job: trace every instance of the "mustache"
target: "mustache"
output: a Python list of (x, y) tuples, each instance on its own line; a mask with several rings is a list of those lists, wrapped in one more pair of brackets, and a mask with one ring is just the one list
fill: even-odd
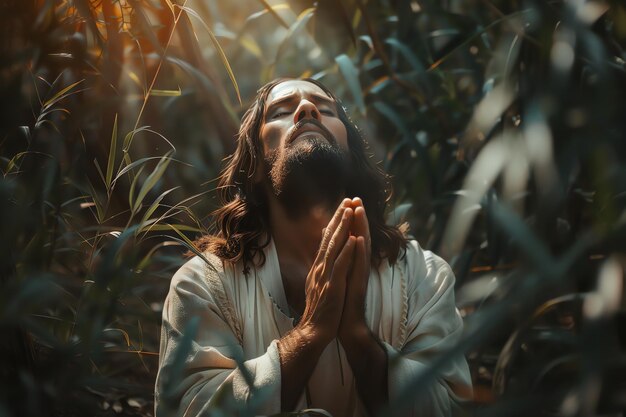
[(287, 143), (291, 143), (295, 138), (301, 131), (306, 124), (311, 124), (317, 127), (321, 132), (320, 132), (328, 141), (333, 146), (337, 145), (337, 142), (333, 134), (329, 131), (327, 127), (322, 124), (319, 120), (310, 118), (312, 119), (305, 119), (300, 121), (295, 124), (287, 139)]

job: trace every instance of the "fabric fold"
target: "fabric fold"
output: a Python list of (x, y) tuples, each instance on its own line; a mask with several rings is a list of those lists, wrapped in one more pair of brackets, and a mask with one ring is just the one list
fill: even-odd
[[(266, 263), (245, 274), (242, 263), (224, 264), (215, 256), (205, 256), (213, 264), (208, 268), (200, 257), (194, 257), (180, 268), (174, 276), (164, 305), (159, 364), (155, 393), (155, 417), (179, 416), (196, 417), (209, 415), (218, 408), (227, 416), (247, 408), (253, 415), (272, 415), (280, 412), (281, 377), (280, 360), (276, 341), (293, 327), (291, 319), (284, 312), (287, 307), (276, 250), (272, 241), (266, 249)], [(388, 355), (388, 390), (391, 403), (395, 403), (407, 388), (460, 341), (464, 324), (455, 306), (454, 293), (454, 274), (446, 262), (431, 252), (422, 250), (415, 241), (411, 241), (403, 254), (393, 266), (384, 260), (379, 269), (371, 271), (366, 297), (366, 320), (372, 332), (382, 343)], [(367, 414), (356, 388), (355, 378), (344, 352), (333, 343), (324, 350), (307, 384), (308, 400), (301, 399), (299, 407), (324, 409), (336, 417), (361, 417)], [(453, 414), (460, 400), (471, 396), (471, 383), (468, 366), (463, 357), (454, 357), (439, 369), (433, 383), (420, 388), (420, 393), (407, 402), (407, 415), (449, 416)], [(195, 334), (184, 334), (194, 322)]]

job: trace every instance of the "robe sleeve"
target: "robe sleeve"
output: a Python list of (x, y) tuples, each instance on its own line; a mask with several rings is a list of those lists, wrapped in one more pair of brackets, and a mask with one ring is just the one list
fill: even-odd
[[(407, 300), (408, 308), (406, 326), (406, 341), (401, 349), (394, 348), (388, 344), (384, 344), (388, 357), (388, 384), (390, 404), (394, 404), (394, 400), (442, 354), (456, 345), (462, 336), (463, 322), (456, 308), (454, 294), (454, 275), (449, 265), (442, 259), (431, 252), (422, 250), (416, 242), (411, 241), (407, 250), (406, 278), (407, 282)], [(420, 387), (410, 401), (409, 412), (405, 415), (416, 416), (446, 416), (455, 415), (460, 409), (460, 403), (472, 397), (472, 388), (469, 370), (466, 360), (463, 356), (450, 358), (438, 374), (435, 382), (426, 387)]]
[[(172, 279), (169, 292), (164, 304), (160, 346), (159, 366), (155, 390), (155, 417), (183, 416), (192, 417), (208, 415), (214, 408), (219, 408), (227, 415), (234, 415), (236, 410), (248, 409), (255, 414), (274, 414), (280, 412), (280, 362), (276, 341), (272, 342), (265, 353), (259, 357), (243, 361), (243, 349), (232, 323), (233, 318), (224, 313), (229, 310), (224, 305), (224, 293), (218, 294), (207, 276), (205, 263), (201, 258), (195, 257), (180, 268)], [(223, 276), (221, 261), (211, 256), (214, 269)]]

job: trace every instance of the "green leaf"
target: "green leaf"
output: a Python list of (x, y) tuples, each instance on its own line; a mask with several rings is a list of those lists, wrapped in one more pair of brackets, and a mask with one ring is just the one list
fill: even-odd
[(413, 203), (405, 203), (397, 206), (389, 213), (387, 222), (389, 225), (396, 226), (400, 224), (406, 220), (406, 215), (411, 208), (413, 207)]
[(343, 54), (336, 57), (335, 59), (340, 71), (347, 83), (348, 87), (362, 115), (365, 115), (365, 104), (360, 85), (359, 78), (359, 74), (357, 69), (347, 55)]
[(92, 33), (92, 35), (96, 40), (100, 47), (104, 46), (104, 42), (101, 34), (99, 30), (97, 25), (97, 21), (96, 17), (92, 14), (91, 2), (88, 0), (74, 0), (73, 4), (81, 15), (83, 16), (84, 20), (89, 27)]
[(53, 105), (65, 97), (65, 94), (84, 81), (84, 79), (76, 82), (64, 88), (58, 92), (51, 98), (44, 102), (44, 103), (41, 108), (47, 108)]
[(99, 264), (94, 278), (95, 284), (101, 288), (108, 288), (109, 284), (119, 278), (119, 268), (120, 264), (119, 259), (122, 249), (128, 240), (133, 237), (137, 226), (134, 225), (123, 230), (121, 234), (113, 234), (117, 237), (106, 246), (102, 259), (102, 263)]
[(358, 39), (363, 42), (368, 46), (369, 50), (374, 50), (374, 47), (373, 42), (370, 36), (368, 35), (360, 35)]
[[(182, 224), (174, 224), (172, 225), (168, 223), (164, 224), (153, 224), (161, 220), (154, 218), (152, 219), (148, 219), (145, 224), (141, 224), (140, 226), (143, 230), (148, 227), (150, 229), (146, 231), (152, 232), (161, 231), (166, 231), (171, 230), (171, 226), (175, 226), (178, 230), (182, 231), (198, 233), (204, 232), (200, 228)], [(144, 231), (142, 230), (137, 232)]]
[(197, 18), (207, 31), (214, 46), (230, 78), (232, 84), (235, 90), (240, 105), (242, 102), (238, 85), (237, 81), (230, 64), (217, 38), (213, 32), (210, 28), (204, 21), (200, 15), (194, 10), (186, 6), (176, 5), (187, 13)]
[(132, 207), (134, 206), (134, 196), (136, 185), (145, 167), (145, 165), (142, 165), (139, 170), (134, 176), (132, 181), (131, 184), (128, 195), (129, 199), (129, 206)]
[[(478, 38), (487, 33), (494, 27), (509, 20), (518, 18), (522, 15), (532, 13), (534, 9), (527, 9), (512, 13), (494, 21), (485, 27), (480, 27), (472, 34), (439, 59), (430, 65), (428, 71), (434, 70), (458, 51), (462, 48), (466, 47), (477, 38)], [(441, 35), (444, 30), (431, 33), (431, 38), (434, 34), (435, 37)]]
[(75, 202), (84, 200), (88, 199), (88, 196), (82, 195), (81, 196), (75, 197), (68, 200), (64, 202), (59, 206), (62, 208), (64, 208), (74, 203)]
[(398, 115), (396, 111), (389, 105), (381, 101), (377, 101), (372, 104), (373, 107), (393, 124), (401, 135), (405, 138), (405, 140), (409, 141), (411, 137), (411, 133), (403, 118)]
[(178, 186), (167, 190), (157, 197), (144, 214), (144, 215), (139, 224), (138, 232), (142, 230), (144, 226), (144, 222), (146, 222), (158, 207), (163, 198), (168, 194), (176, 189), (181, 187)]
[(29, 126), (19, 126), (19, 128), (18, 128), (22, 135), (26, 140), (28, 146), (30, 146), (32, 139), (31, 131)]
[(172, 246), (182, 246), (181, 242), (168, 240), (168, 241), (161, 242), (152, 247), (141, 260), (137, 265), (136, 270), (139, 271), (143, 270), (149, 265), (153, 255), (157, 250), (163, 247)]
[(439, 29), (432, 31), (427, 35), (429, 38), (446, 37), (462, 34), (460, 30), (456, 28), (441, 28), (443, 29)]
[(177, 241), (203, 260), (208, 266), (212, 265), (210, 261), (204, 255), (195, 245), (192, 241), (183, 234), (178, 227), (170, 224), (167, 224), (171, 230), (173, 230), (181, 237), (179, 238), (171, 236), (165, 236), (168, 238)]
[[(263, 63), (263, 69), (267, 71), (267, 67), (265, 63), (265, 57), (257, 41), (253, 35), (249, 34), (249, 27), (261, 17), (270, 13), (269, 9), (264, 9), (248, 16), (241, 28), (237, 33), (236, 42), (240, 44), (243, 48), (247, 50)], [(291, 10), (287, 4), (280, 4), (276, 5), (270, 6), (274, 15), (282, 20), (276, 12), (279, 10)], [(288, 29), (289, 25), (283, 21), (283, 25)], [(264, 77), (260, 78), (264, 80)]]
[(37, 120), (36, 127), (38, 127), (42, 122), (43, 124), (43, 119), (47, 116), (53, 113), (59, 112), (64, 113), (68, 115), (70, 115), (70, 111), (64, 108), (57, 108), (47, 107), (46, 110), (42, 111), (39, 115)]
[(489, 211), (495, 221), (522, 251), (524, 251), (530, 261), (534, 264), (538, 271), (549, 271), (554, 264), (553, 260), (548, 247), (539, 239), (532, 232), (526, 224), (512, 211), (503, 204), (497, 201), (492, 201), (489, 207)]
[(111, 188), (111, 183), (113, 175), (114, 166), (117, 147), (118, 123), (118, 117), (116, 113), (112, 131), (110, 147), (108, 161), (107, 165), (106, 178), (105, 184), (108, 192), (110, 192)]
[(176, 90), (170, 90), (152, 89), (149, 94), (152, 96), (170, 97), (174, 97), (181, 96), (182, 93), (180, 87)]
[(272, 6), (265, 0), (258, 0), (272, 16), (276, 18), (281, 25), (287, 29), (289, 29), (289, 26), (276, 11), (275, 8), (277, 9), (279, 5)]
[(187, 229), (190, 231), (198, 231), (202, 232), (200, 224), (201, 223), (189, 208), (193, 205), (185, 206), (186, 203), (195, 199), (209, 192), (210, 191), (205, 191), (191, 196), (186, 198), (175, 205), (171, 207), (163, 214), (159, 218), (148, 220), (152, 226), (149, 226), (145, 231), (145, 233), (155, 230), (159, 230), (160, 223), (167, 218), (174, 216), (184, 211), (193, 219), (198, 226), (198, 229)]
[(126, 348), (131, 346), (131, 342), (129, 334), (124, 330), (120, 328), (106, 328), (102, 330), (103, 334), (105, 332), (119, 332), (124, 338), (126, 344)]
[[(269, 13), (269, 10), (265, 9), (260, 11), (259, 11), (252, 14), (247, 17), (245, 22), (242, 28), (242, 32), (245, 31), (250, 23)], [(279, 4), (270, 7), (275, 11), (280, 10), (291, 10), (289, 6), (283, 3), (284, 4)], [(285, 28), (288, 29), (289, 25), (285, 23)]]
[(123, 143), (122, 148), (123, 153), (126, 154), (129, 150), (133, 140), (136, 133), (142, 130), (143, 130), (144, 126), (140, 128), (134, 129), (129, 132), (125, 135)]
[(132, 169), (138, 166), (143, 164), (148, 161), (157, 159), (161, 159), (163, 157), (156, 156), (154, 157), (148, 157), (142, 158), (131, 163), (127, 165), (122, 169), (119, 172), (113, 180), (113, 184), (117, 181), (118, 181), (120, 177)]
[(385, 39), (385, 43), (397, 49), (400, 53), (407, 61), (413, 68), (416, 72), (421, 73), (425, 72), (425, 68), (417, 57), (409, 47), (397, 39), (392, 37)]
[(97, 195), (97, 193), (91, 182), (88, 179), (87, 182), (89, 188), (89, 192), (92, 200), (95, 205), (97, 213), (97, 219), (99, 224), (103, 223), (104, 222), (105, 212), (104, 208)]
[(241, 46), (261, 61), (263, 60), (263, 52), (261, 48), (258, 44), (255, 39), (248, 35), (244, 35), (239, 37), (238, 39)]
[(147, 38), (160, 56), (164, 55), (164, 50), (162, 46), (159, 42), (154, 27), (150, 24), (150, 20), (144, 11), (145, 7), (140, 1), (136, 0), (128, 0), (132, 6), (135, 21), (141, 26), (143, 36), (147, 37)]
[(273, 71), (276, 65), (284, 54), (288, 47), (291, 42), (292, 37), (303, 29), (309, 21), (313, 15), (315, 8), (308, 8), (301, 12), (294, 23), (290, 27), (287, 33), (281, 42), (277, 50), (275, 58), (273, 63), (270, 67), (270, 77), (272, 77)]
[(24, 152), (20, 152), (15, 155), (8, 161), (6, 169), (4, 175), (6, 175), (10, 173), (14, 167), (16, 167), (20, 159), (25, 155), (29, 153), (28, 151), (22, 151)]
[[(143, 126), (138, 128), (134, 129), (128, 133), (126, 135), (124, 139), (122, 149), (124, 153), (129, 152), (134, 136), (138, 133), (143, 132), (147, 132), (152, 133), (156, 135), (162, 139), (174, 150), (176, 150), (175, 146), (162, 134), (149, 128), (151, 126)], [(162, 89), (157, 91), (163, 91)]]
[(161, 177), (165, 171), (171, 160), (170, 156), (174, 151), (169, 151), (161, 158), (152, 172), (148, 177), (142, 186), (132, 207), (131, 206), (131, 210), (134, 214), (137, 211), (148, 192), (154, 187)]
[(102, 183), (106, 185), (105, 175), (104, 174), (101, 168), (97, 159), (95, 157), (94, 159), (94, 164), (102, 182)]
[(201, 71), (193, 65), (186, 61), (178, 57), (166, 56), (165, 60), (179, 67), (191, 75), (199, 81), (206, 91), (212, 94), (216, 93), (215, 92), (215, 87), (210, 79)]

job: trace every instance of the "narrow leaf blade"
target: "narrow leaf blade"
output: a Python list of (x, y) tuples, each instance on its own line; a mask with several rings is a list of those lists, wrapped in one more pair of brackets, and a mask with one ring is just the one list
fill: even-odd
[(105, 184), (108, 192), (110, 190), (114, 167), (117, 146), (118, 124), (118, 115), (116, 114), (115, 116), (111, 139), (109, 154), (108, 159)]
[(360, 85), (358, 71), (348, 56), (343, 54), (336, 57), (335, 59), (340, 71), (347, 83), (350, 91), (362, 115), (365, 114), (365, 104)]

